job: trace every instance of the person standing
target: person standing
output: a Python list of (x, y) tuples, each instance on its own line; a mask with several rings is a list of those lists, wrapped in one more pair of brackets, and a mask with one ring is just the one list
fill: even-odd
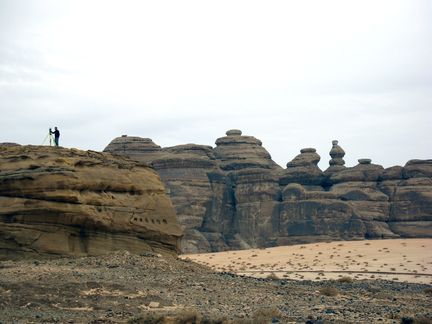
[(50, 129), (50, 133), (51, 135), (54, 134), (54, 142), (56, 147), (60, 146), (59, 145), (59, 142), (60, 132), (56, 126), (54, 132)]

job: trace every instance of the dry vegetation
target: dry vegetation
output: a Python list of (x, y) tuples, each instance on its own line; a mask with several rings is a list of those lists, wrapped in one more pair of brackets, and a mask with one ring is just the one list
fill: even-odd
[(337, 288), (331, 287), (324, 287), (319, 290), (319, 291), (321, 295), (330, 296), (334, 297), (335, 296), (339, 295), (339, 290)]

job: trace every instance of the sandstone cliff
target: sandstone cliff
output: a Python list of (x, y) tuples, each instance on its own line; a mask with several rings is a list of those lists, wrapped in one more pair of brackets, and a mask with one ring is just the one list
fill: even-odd
[(344, 151), (337, 141), (333, 141), (330, 154), (329, 168), (323, 172), (317, 165), (321, 158), (314, 148), (305, 148), (283, 169), (275, 163), (260, 141), (253, 136), (244, 136), (240, 130), (228, 130), (225, 136), (216, 140), (216, 147), (190, 144), (161, 149), (149, 139), (125, 136), (114, 139), (104, 151), (128, 156), (138, 161), (150, 162), (158, 172), (169, 191), (180, 224), (185, 232), (181, 248), (183, 252), (217, 251), (229, 249), (249, 248), (328, 240), (402, 237), (432, 237), (432, 160), (411, 160), (403, 167), (384, 168), (368, 159), (360, 159), (358, 165), (350, 168), (345, 166)]
[(108, 153), (38, 146), (0, 146), (0, 258), (16, 258), (28, 255), (95, 255), (108, 253), (115, 250), (125, 250), (139, 252), (149, 250), (177, 252), (181, 231), (175, 216), (175, 212), (157, 173), (150, 167), (122, 157), (115, 157)]

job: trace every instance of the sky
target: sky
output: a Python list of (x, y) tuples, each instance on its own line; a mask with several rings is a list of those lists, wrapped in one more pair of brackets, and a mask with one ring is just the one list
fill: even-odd
[(283, 167), (298, 154), (301, 148), (314, 147), (321, 156), (320, 168), (327, 169), (332, 140), (336, 139), (345, 151), (346, 166), (355, 166), (359, 158), (371, 158), (372, 162), (387, 167), (404, 164), (411, 159), (432, 159), (432, 89), (432, 2), (411, 0), (245, 1), (164, 1), (127, 1), (0, 0), (0, 142), (41, 145), (50, 127), (56, 126), (61, 130), (60, 146), (101, 151), (114, 138), (124, 134), (149, 138), (162, 147), (191, 143), (215, 146), (215, 140), (234, 128), (260, 139), (275, 161)]

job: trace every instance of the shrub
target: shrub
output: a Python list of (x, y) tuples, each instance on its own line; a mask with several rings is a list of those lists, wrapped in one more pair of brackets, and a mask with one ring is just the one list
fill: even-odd
[(424, 317), (415, 317), (414, 320), (414, 324), (432, 324), (432, 318)]
[(343, 283), (351, 283), (355, 280), (348, 276), (344, 276), (342, 277), (337, 279), (338, 282)]
[(272, 322), (276, 319), (280, 319), (282, 315), (280, 311), (275, 307), (263, 307), (254, 312), (253, 316), (254, 322), (255, 323), (263, 323)]
[(339, 294), (339, 290), (337, 288), (331, 287), (323, 287), (325, 288), (321, 288), (319, 291), (321, 295), (330, 296), (337, 296)]
[(129, 324), (221, 324), (228, 323), (226, 318), (215, 318), (206, 316), (202, 316), (197, 310), (193, 309), (186, 309), (173, 314), (167, 314), (147, 313), (135, 318), (128, 321)]
[(432, 323), (432, 319), (431, 318), (423, 317), (414, 317), (416, 318), (408, 317), (403, 317), (401, 320), (401, 324), (430, 324)]
[(267, 277), (267, 279), (275, 280), (279, 280), (279, 277), (274, 273), (270, 273)]

